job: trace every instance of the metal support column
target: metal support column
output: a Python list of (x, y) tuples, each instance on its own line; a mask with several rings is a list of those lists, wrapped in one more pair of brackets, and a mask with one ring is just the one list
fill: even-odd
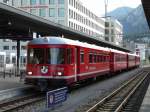
[(17, 40), (17, 75), (16, 73), (17, 77), (20, 73), (20, 65), (19, 67), (20, 64), (20, 60), (19, 62), (20, 58), (20, 40)]

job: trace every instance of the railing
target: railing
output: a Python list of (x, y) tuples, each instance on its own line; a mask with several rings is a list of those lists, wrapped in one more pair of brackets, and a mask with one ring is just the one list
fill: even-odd
[(17, 65), (15, 64), (6, 64), (0, 63), (0, 78), (11, 77), (16, 77), (20, 76), (20, 78), (21, 78), (25, 77), (23, 76), (25, 72), (26, 64), (20, 64), (19, 70), (17, 70)]

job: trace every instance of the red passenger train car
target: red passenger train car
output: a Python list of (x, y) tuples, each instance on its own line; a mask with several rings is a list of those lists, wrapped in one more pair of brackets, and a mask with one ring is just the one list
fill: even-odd
[(128, 61), (127, 66), (128, 69), (133, 68), (136, 66), (136, 55), (132, 54), (127, 53), (129, 54), (126, 56), (128, 56), (127, 60), (128, 58), (127, 63)]
[(139, 67), (140, 63), (140, 56), (136, 55), (135, 58), (135, 63), (136, 67)]
[[(27, 73), (26, 78), (26, 83), (31, 84), (38, 86), (40, 86), (41, 89), (45, 89), (50, 86), (60, 86), (69, 85), (69, 86), (81, 81), (91, 78), (95, 78), (101, 75), (109, 74), (112, 73), (126, 69), (130, 65), (127, 61), (129, 60), (127, 59), (129, 54), (123, 52), (102, 47), (81, 42), (63, 38), (59, 37), (42, 37), (44, 38), (39, 38), (35, 39), (28, 43), (27, 60), (27, 65), (26, 69)], [(136, 65), (132, 65), (137, 67), (139, 63), (137, 62)], [(138, 62), (138, 57), (135, 61), (137, 60)]]
[(111, 50), (111, 51), (110, 55), (111, 53), (110, 58), (111, 56), (110, 63), (110, 69), (111, 73), (116, 73), (114, 72), (121, 71), (127, 69), (127, 53), (115, 50)]

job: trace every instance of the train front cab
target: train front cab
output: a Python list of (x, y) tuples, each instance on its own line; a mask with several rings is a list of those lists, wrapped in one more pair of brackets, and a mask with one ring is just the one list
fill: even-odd
[(63, 45), (29, 45), (28, 47), (27, 72), (26, 79), (26, 83), (30, 83), (35, 85), (39, 85), (38, 83), (48, 84), (46, 85), (48, 86), (59, 86), (68, 85), (74, 83), (76, 80), (75, 73), (76, 75), (76, 69), (75, 58), (75, 46)]

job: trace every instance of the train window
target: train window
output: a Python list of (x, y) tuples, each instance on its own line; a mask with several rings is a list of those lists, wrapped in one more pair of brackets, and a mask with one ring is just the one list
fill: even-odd
[(99, 62), (102, 62), (102, 55), (99, 55)]
[(28, 51), (28, 63), (31, 64), (43, 64), (44, 62), (44, 49), (40, 48), (30, 48)]
[(100, 59), (98, 54), (97, 56), (97, 62), (100, 62), (99, 58)]
[(105, 56), (102, 56), (102, 62), (105, 62)]
[(95, 52), (94, 57), (94, 62), (96, 63), (97, 62), (96, 59), (97, 59), (96, 56), (97, 54)]
[(71, 58), (72, 60), (72, 51), (71, 53), (72, 49), (67, 49), (67, 53), (66, 57), (67, 61), (67, 64), (71, 64), (72, 63)]
[(84, 51), (81, 51), (80, 54), (80, 63), (84, 63)]
[(93, 55), (92, 53), (89, 53), (89, 63), (92, 63), (93, 61), (93, 57), (92, 59)]
[(106, 62), (106, 56), (104, 54), (103, 58), (104, 58), (103, 62)]
[(63, 48), (50, 48), (46, 49), (47, 56), (45, 57), (47, 57), (46, 62), (48, 64), (65, 64), (65, 49)]

